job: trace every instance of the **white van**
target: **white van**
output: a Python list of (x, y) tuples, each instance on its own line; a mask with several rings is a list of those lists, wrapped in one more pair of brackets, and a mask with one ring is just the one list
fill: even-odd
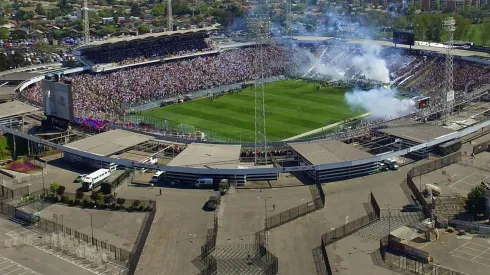
[(194, 185), (197, 188), (212, 188), (213, 186), (213, 179), (211, 178), (201, 178), (197, 179)]
[(160, 181), (164, 176), (164, 172), (163, 171), (160, 171), (156, 172), (154, 176), (153, 175), (150, 181), (152, 183), (156, 183)]

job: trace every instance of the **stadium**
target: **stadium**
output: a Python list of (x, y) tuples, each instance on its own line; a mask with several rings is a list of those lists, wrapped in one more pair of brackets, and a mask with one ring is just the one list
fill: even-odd
[[(489, 62), (475, 57), (471, 52), (454, 50), (448, 54), (444, 45), (402, 45), (384, 41), (337, 40), (332, 38), (296, 37), (257, 39), (249, 42), (215, 41), (209, 37), (214, 28), (205, 28), (91, 42), (77, 48), (74, 54), (84, 67), (57, 71), (27, 80), (17, 87), (15, 102), (4, 103), (19, 111), (15, 113), (0, 113), (0, 131), (28, 140), (29, 152), (44, 153), (54, 149), (62, 153), (63, 160), (75, 167), (107, 168), (113, 164), (143, 171), (164, 171), (165, 182), (182, 184), (184, 189), (204, 177), (228, 180), (237, 186), (267, 182), (281, 181), (284, 174), (317, 184), (361, 177), (385, 171), (388, 166), (405, 165), (434, 155), (447, 156), (461, 149), (461, 137), (477, 132), (490, 125), (488, 120)], [(218, 250), (210, 252), (203, 248), (201, 270), (212, 270), (211, 258), (219, 259)], [(451, 81), (447, 82), (447, 54), (454, 55)], [(26, 131), (23, 125), (26, 120), (38, 120), (39, 124), (34, 130)], [(270, 256), (262, 262), (252, 264), (258, 270), (269, 264)]]
[[(271, 39), (246, 43), (223, 43), (211, 40), (209, 35), (215, 28), (189, 30), (93, 42), (79, 47), (73, 53), (85, 67), (55, 73), (49, 76), (69, 85), (72, 91), (72, 117), (68, 117), (65, 124), (84, 131), (98, 133), (117, 129), (130, 131), (154, 137), (166, 144), (175, 143), (184, 148), (190, 144), (232, 144), (241, 146), (239, 165), (232, 167), (281, 168), (302, 164), (326, 164), (314, 162), (294, 149), (296, 143), (306, 142), (315, 147), (325, 139), (352, 145), (357, 153), (345, 158), (330, 151), (339, 144), (320, 147), (335, 159), (349, 161), (395, 152), (394, 148), (402, 149), (431, 139), (405, 139), (399, 135), (388, 134), (383, 128), (401, 128), (394, 121), (428, 121), (444, 115), (446, 105), (443, 101), (446, 80), (444, 66), (445, 54), (417, 49), (395, 48), (376, 41), (365, 42), (330, 39)], [(455, 109), (468, 104), (470, 92), (481, 90), (489, 74), (486, 61), (457, 55), (454, 62)], [(34, 106), (43, 107), (43, 81), (31, 81), (18, 91), (17, 98)], [(463, 126), (460, 122), (432, 123), (432, 127), (456, 131), (476, 123), (477, 118)], [(311, 172), (311, 178), (322, 181), (354, 176), (350, 171), (340, 174), (333, 168), (333, 172), (323, 176)], [(359, 165), (354, 175), (374, 173), (379, 167), (371, 163)], [(436, 147), (414, 154), (421, 158), (434, 151)], [(211, 157), (199, 165), (214, 163), (220, 157)], [(413, 130), (426, 126), (414, 125)], [(264, 170), (268, 178), (274, 177)], [(396, 144), (402, 138), (404, 144)]]

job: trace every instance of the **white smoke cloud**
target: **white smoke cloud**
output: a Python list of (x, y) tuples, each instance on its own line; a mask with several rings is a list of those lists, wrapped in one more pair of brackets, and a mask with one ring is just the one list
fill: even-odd
[(317, 64), (315, 68), (315, 72), (324, 75), (328, 76), (333, 81), (341, 80), (344, 76), (346, 72), (342, 69), (337, 67), (333, 67), (326, 64), (320, 63), (321, 64)]
[(390, 80), (389, 73), (390, 73), (385, 60), (380, 57), (381, 47), (378, 45), (370, 43), (363, 44), (363, 54), (356, 56), (352, 59), (352, 63), (355, 69), (362, 75), (369, 79), (380, 81), (387, 84)]
[(372, 118), (395, 118), (415, 112), (416, 110), (415, 102), (410, 99), (400, 99), (396, 98), (396, 89), (386, 89), (379, 87), (368, 91), (364, 91), (356, 89), (355, 91), (345, 93), (345, 100), (353, 110), (365, 110), (370, 113)]

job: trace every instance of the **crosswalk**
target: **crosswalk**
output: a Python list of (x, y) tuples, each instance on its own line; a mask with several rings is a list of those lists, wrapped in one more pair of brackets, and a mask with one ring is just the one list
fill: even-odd
[[(8, 221), (6, 226), (10, 231), (5, 234), (11, 238), (4, 241), (4, 247), (14, 247), (20, 245), (29, 245), (51, 255), (64, 260), (77, 266), (78, 267), (95, 274), (114, 275), (123, 275), (127, 274), (127, 268), (116, 263), (108, 261), (104, 262), (100, 261), (96, 263), (89, 261), (85, 258), (80, 258), (75, 255), (53, 247), (51, 240), (52, 235), (38, 230), (31, 227), (27, 227), (23, 221), (12, 219)], [(0, 274), (4, 274), (0, 269)]]

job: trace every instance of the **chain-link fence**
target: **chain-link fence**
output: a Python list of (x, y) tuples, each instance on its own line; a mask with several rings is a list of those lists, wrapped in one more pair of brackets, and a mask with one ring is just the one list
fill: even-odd
[(312, 194), (313, 200), (309, 202), (305, 203), (282, 212), (276, 215), (267, 218), (265, 222), (265, 226), (267, 230), (269, 230), (289, 222), (303, 216), (313, 212), (324, 207), (325, 199), (325, 195), (322, 188), (320, 184), (311, 185), (310, 189)]
[(132, 253), (122, 248), (117, 247), (108, 243), (109, 242), (99, 240), (93, 237), (70, 228), (52, 221), (43, 218), (39, 218), (38, 228), (48, 233), (61, 233), (65, 236), (71, 236), (78, 240), (79, 243), (85, 242), (83, 243), (91, 244), (97, 247), (97, 249), (104, 250), (116, 261), (125, 262), (129, 260)]
[(135, 245), (131, 253), (131, 257), (129, 258), (128, 269), (129, 270), (128, 274), (134, 274), (135, 272), (140, 258), (145, 244), (151, 228), (151, 226), (154, 220), (156, 212), (156, 202), (152, 200), (151, 205), (151, 210), (146, 216), (145, 214), (145, 219), (142, 226), (137, 238)]
[(214, 250), (216, 246), (217, 239), (218, 223), (217, 211), (214, 212), (213, 228), (208, 229), (205, 244), (201, 246), (201, 260), (205, 267), (201, 272), (202, 275), (208, 274), (210, 275), (217, 271), (217, 262), (215, 258), (210, 255)]
[(479, 144), (473, 146), (472, 151), (475, 155), (485, 151), (487, 151), (488, 147), (490, 141), (486, 141)]
[(385, 262), (388, 267), (392, 269), (397, 269), (417, 274), (438, 275), (468, 275), (465, 273), (461, 272), (429, 262), (423, 262), (400, 255), (397, 255), (390, 253), (385, 252), (384, 255)]
[(2, 185), (0, 189), (1, 193), (0, 194), (1, 197), (8, 199), (26, 196), (29, 195), (29, 186), (24, 186), (17, 188), (10, 188), (4, 185)]
[(411, 177), (411, 178), (423, 175), (434, 171), (450, 165), (459, 162), (461, 159), (461, 152), (459, 151), (441, 158), (436, 160), (431, 161), (427, 163), (414, 167), (408, 172), (407, 176)]
[(407, 179), (406, 181), (407, 185), (419, 203), (421, 204), (423, 213), (426, 217), (430, 217), (430, 211), (433, 207), (433, 205), (429, 204), (424, 197), (421, 190), (416, 186), (413, 180), (414, 177), (421, 176), (423, 175), (461, 161), (461, 152), (459, 151), (441, 158), (412, 168), (407, 174)]
[(368, 211), (367, 215), (361, 217), (357, 219), (350, 222), (346, 223), (342, 226), (336, 228), (322, 235), (322, 244), (327, 246), (344, 238), (352, 234), (361, 228), (379, 219), (380, 215), (380, 211), (379, 206), (373, 194), (374, 193), (370, 193), (369, 199), (369, 203), (371, 206)]

